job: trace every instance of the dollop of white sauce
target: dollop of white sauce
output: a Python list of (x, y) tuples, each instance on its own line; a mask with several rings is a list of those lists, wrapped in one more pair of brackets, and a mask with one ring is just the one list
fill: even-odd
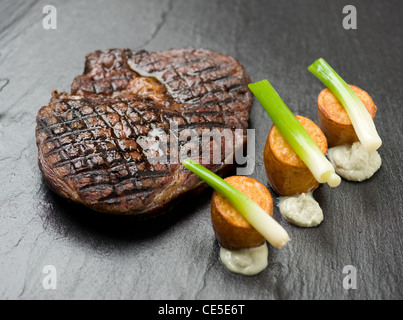
[(381, 167), (382, 161), (378, 151), (367, 151), (360, 142), (356, 142), (351, 145), (343, 145), (330, 148), (329, 147), (328, 154), (329, 159), (335, 168), (336, 173), (345, 179), (351, 181), (362, 181), (370, 178)]
[(249, 276), (258, 274), (266, 268), (268, 264), (268, 248), (266, 242), (264, 244), (258, 247), (245, 249), (235, 250), (229, 250), (221, 247), (220, 252), (220, 258), (224, 265), (232, 272), (241, 274)]
[(312, 197), (312, 193), (304, 193), (299, 195), (284, 197), (280, 197), (279, 206), (280, 211), (283, 217), (288, 221), (298, 226), (303, 227), (314, 227), (318, 225), (323, 221), (324, 217), (322, 209), (320, 207), (318, 202)]

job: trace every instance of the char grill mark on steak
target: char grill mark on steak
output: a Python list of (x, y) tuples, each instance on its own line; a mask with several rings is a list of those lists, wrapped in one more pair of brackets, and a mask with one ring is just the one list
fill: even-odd
[(181, 49), (186, 52), (178, 58), (175, 54), (169, 55), (164, 59), (156, 60), (157, 54), (144, 55), (138, 56), (134, 55), (133, 59), (128, 61), (128, 65), (139, 74), (156, 77), (159, 81), (167, 87), (169, 93), (176, 102), (183, 104), (194, 106), (207, 105), (213, 105), (224, 106), (229, 103), (239, 103), (248, 104), (251, 99), (251, 94), (247, 87), (250, 80), (244, 73), (242, 66), (235, 60), (230, 57), (216, 54), (208, 50), (197, 50), (193, 48)]
[[(87, 56), (84, 74), (75, 78), (72, 85), (72, 94), (54, 92), (49, 105), (44, 107), (38, 112), (36, 133), (39, 152), (39, 163), (45, 178), (54, 190), (66, 197), (100, 211), (137, 214), (160, 210), (175, 198), (201, 184), (200, 180), (180, 165), (172, 163), (162, 164), (149, 162), (146, 151), (138, 144), (139, 138), (147, 137), (151, 130), (159, 129), (168, 134), (171, 121), (177, 125), (180, 134), (195, 128), (198, 134), (196, 142), (202, 148), (201, 132), (205, 129), (246, 129), (252, 100), (247, 84), (250, 80), (241, 65), (235, 59), (207, 50), (190, 48), (151, 53), (115, 49), (93, 52)], [(213, 171), (218, 172), (227, 165), (225, 163), (205, 165)], [(236, 149), (246, 142), (245, 137), (242, 141), (233, 142)], [(168, 153), (172, 153), (172, 141), (168, 141)], [(221, 153), (221, 162), (225, 155)], [(183, 148), (183, 141), (178, 147)]]
[(81, 94), (92, 93), (106, 95), (110, 95), (117, 91), (121, 91), (125, 89), (130, 81), (133, 77), (133, 73), (127, 65), (127, 60), (133, 57), (133, 52), (128, 49), (111, 49), (107, 51), (102, 51), (98, 50), (88, 55), (87, 56), (83, 75), (78, 76), (74, 79), (71, 90), (71, 94)]
[[(90, 197), (101, 203), (105, 200), (110, 201), (110, 197), (114, 197), (119, 201), (119, 195), (123, 194), (128, 199), (131, 193), (138, 194), (140, 189), (143, 193), (150, 193), (157, 186), (168, 179), (169, 173), (163, 165), (152, 166), (147, 160), (140, 147), (135, 142), (137, 135), (147, 135), (152, 125), (158, 118), (149, 116), (153, 109), (152, 106), (143, 106), (142, 115), (128, 107), (125, 113), (116, 106), (127, 106), (126, 101), (110, 101), (103, 99), (97, 101), (85, 99), (78, 100), (72, 99), (56, 99), (53, 112), (40, 119), (37, 130), (39, 139), (48, 151), (42, 154), (48, 161), (52, 170), (56, 171), (62, 179), (75, 185), (78, 193), (83, 198)], [(138, 133), (129, 131), (125, 133), (125, 129), (135, 128), (141, 123), (141, 129)], [(88, 194), (96, 187), (99, 193)], [(134, 123), (129, 117), (133, 114), (136, 121)], [(166, 123), (159, 122), (159, 127), (165, 127)], [(108, 114), (114, 116), (108, 118)]]
[[(167, 167), (162, 165), (151, 165), (136, 142), (134, 150), (126, 147), (120, 131), (124, 131), (123, 126), (136, 129), (139, 124), (142, 129), (137, 132), (133, 130), (124, 138), (133, 143), (140, 136), (148, 135), (152, 124), (156, 124), (158, 128), (168, 130), (170, 120), (178, 122), (179, 133), (190, 128), (199, 128), (204, 129), (221, 127), (226, 128), (223, 114), (212, 112), (205, 114), (199, 114), (193, 111), (181, 113), (158, 109), (151, 105), (131, 109), (128, 105), (138, 102), (104, 98), (95, 100), (85, 98), (71, 99), (56, 99), (53, 106), (53, 113), (40, 118), (37, 129), (38, 137), (43, 138), (41, 142), (49, 151), (43, 153), (54, 171), (67, 183), (74, 185), (79, 197), (83, 199), (90, 199), (101, 204), (119, 204), (123, 201), (129, 202), (141, 200), (141, 205), (148, 201), (147, 196), (151, 195), (154, 191), (172, 180), (171, 173)], [(108, 109), (114, 117), (118, 115), (119, 119), (111, 120), (108, 116)], [(163, 110), (164, 117), (160, 116)], [(131, 118), (137, 120), (132, 122)], [(199, 120), (204, 117), (204, 121)], [(161, 119), (166, 121), (157, 121)]]

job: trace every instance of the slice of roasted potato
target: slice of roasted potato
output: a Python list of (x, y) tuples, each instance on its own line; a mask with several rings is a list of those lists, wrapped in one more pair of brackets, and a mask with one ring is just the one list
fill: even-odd
[[(356, 134), (350, 119), (344, 108), (340, 102), (327, 87), (320, 92), (317, 102), (318, 118), (318, 123), (327, 138), (329, 147), (332, 147), (345, 144), (352, 144), (359, 140)], [(367, 92), (354, 85), (349, 85), (363, 103), (374, 120), (377, 109), (372, 99)]]
[[(256, 247), (260, 246), (265, 242), (265, 238), (249, 224), (249, 223), (229, 202), (229, 201), (216, 191), (214, 191), (211, 203), (211, 215), (213, 228), (218, 242), (223, 247), (227, 249), (234, 250)], [(230, 176), (224, 180), (242, 192), (259, 205), (269, 215), (273, 216), (273, 202), (272, 197), (269, 191), (263, 184), (252, 178), (244, 176)]]
[[(315, 189), (319, 186), (319, 182), (314, 177), (309, 169), (303, 162), (288, 143), (275, 125), (273, 125), (269, 133), (264, 150), (264, 162), (269, 182), (276, 193), (282, 196), (289, 196), (309, 192)], [(327, 152), (327, 141), (325, 136), (319, 127), (311, 120), (305, 117), (297, 115), (296, 117), (324, 154)]]

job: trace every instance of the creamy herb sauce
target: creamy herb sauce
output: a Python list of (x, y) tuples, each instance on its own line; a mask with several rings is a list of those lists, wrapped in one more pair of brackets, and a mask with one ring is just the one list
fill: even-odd
[(293, 196), (285, 197), (280, 197), (279, 206), (280, 211), (283, 217), (288, 221), (298, 226), (303, 227), (313, 227), (318, 225), (324, 220), (323, 212), (318, 203), (312, 196), (312, 193), (304, 193), (302, 194)]
[(268, 263), (268, 248), (266, 242), (264, 244), (258, 247), (238, 250), (229, 250), (221, 247), (220, 252), (220, 258), (224, 265), (232, 272), (250, 276), (255, 275), (259, 273), (267, 267)]
[(345, 179), (351, 181), (362, 181), (370, 178), (381, 167), (382, 161), (378, 151), (367, 151), (360, 142), (356, 142), (352, 145), (345, 145), (333, 147), (328, 150), (328, 155), (331, 162), (334, 166), (337, 174), (338, 174)]

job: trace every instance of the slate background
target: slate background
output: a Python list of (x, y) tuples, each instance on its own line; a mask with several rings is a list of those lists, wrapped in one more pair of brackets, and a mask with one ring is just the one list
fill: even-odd
[[(54, 1), (2, 1), (0, 8), (0, 299), (403, 299), (402, 180), (402, 104), (403, 1), (354, 1), (294, 0), (282, 1), (220, 0)], [(298, 228), (283, 220), (276, 206), (274, 216), (290, 233), (292, 240), (283, 250), (269, 248), (269, 267), (254, 278), (231, 274), (218, 259), (219, 248), (215, 240), (209, 216), (210, 190), (195, 199), (188, 199), (172, 213), (148, 222), (140, 222), (135, 219), (101, 215), (69, 203), (55, 195), (43, 184), (38, 166), (34, 132), (37, 109), (48, 103), (52, 89), (68, 90), (74, 77), (83, 71), (85, 54), (97, 49), (122, 48), (161, 50), (190, 45), (208, 48), (234, 56), (243, 64), (254, 81), (268, 78), (293, 112), (316, 120), (316, 98), (323, 85), (305, 68), (317, 58), (323, 57), (348, 81), (368, 91), (378, 107), (376, 124), (384, 143), (380, 150), (384, 164), (371, 180), (358, 184), (345, 181), (335, 190), (323, 185), (314, 193), (325, 213), (325, 220), (319, 227), (311, 229)], [(267, 184), (262, 155), (271, 120), (255, 100), (249, 126), (256, 129), (256, 165), (253, 177)], [(342, 26), (342, 8), (349, 3), (355, 5), (358, 12), (358, 29), (345, 31)], [(57, 30), (44, 30), (42, 7), (52, 3), (57, 9)], [(357, 268), (357, 290), (343, 289), (343, 267), (350, 264)], [(57, 272), (57, 290), (43, 290), (44, 265), (55, 265)]]

